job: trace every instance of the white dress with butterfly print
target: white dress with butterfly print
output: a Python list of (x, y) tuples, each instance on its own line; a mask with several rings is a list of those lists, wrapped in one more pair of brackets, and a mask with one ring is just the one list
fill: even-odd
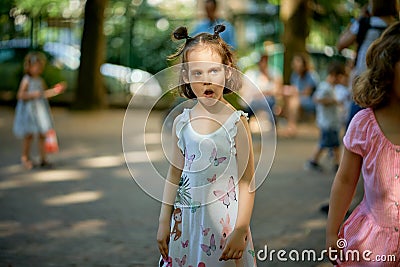
[(239, 192), (237, 187), (238, 179), (238, 171), (234, 138), (237, 132), (236, 124), (242, 116), (248, 116), (242, 111), (235, 111), (220, 128), (209, 134), (199, 134), (192, 127), (190, 121), (190, 109), (186, 109), (176, 119), (176, 132), (178, 139), (178, 145), (185, 157), (185, 163), (178, 190), (171, 222), (171, 231), (168, 261), (160, 260), (160, 266), (214, 267), (221, 266), (255, 266), (256, 263), (250, 228), (246, 247), (240, 260), (219, 261), (227, 238), (234, 228), (238, 211)]

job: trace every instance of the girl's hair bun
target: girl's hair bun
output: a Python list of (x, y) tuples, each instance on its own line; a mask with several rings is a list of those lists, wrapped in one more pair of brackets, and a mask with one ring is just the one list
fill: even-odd
[(224, 31), (225, 31), (226, 28), (225, 25), (219, 24), (215, 26), (214, 29), (214, 35), (217, 36)]
[(173, 33), (173, 38), (177, 40), (188, 39), (190, 38), (188, 34), (188, 31), (186, 27), (182, 26), (180, 27), (178, 27)]

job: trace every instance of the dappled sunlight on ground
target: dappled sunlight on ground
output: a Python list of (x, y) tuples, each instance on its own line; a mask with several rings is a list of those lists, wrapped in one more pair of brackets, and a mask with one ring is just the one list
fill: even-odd
[(152, 161), (158, 161), (164, 159), (164, 155), (162, 151), (133, 151), (129, 152), (125, 152), (126, 160), (129, 163), (137, 163), (144, 162), (144, 163)]
[(132, 179), (132, 177), (129, 172), (128, 168), (125, 165), (125, 168), (120, 168), (113, 171), (112, 171), (110, 175), (115, 178), (122, 179)]
[(4, 176), (2, 177), (7, 177), (9, 175), (17, 174), (21, 172), (22, 171), (22, 167), (21, 164), (14, 164), (12, 165), (11, 165), (0, 168), (0, 175)]
[(73, 224), (71, 226), (60, 229), (58, 229), (50, 230), (47, 235), (54, 238), (65, 238), (84, 237), (98, 235), (104, 232), (107, 225), (107, 222), (103, 220), (97, 219), (92, 219), (90, 220), (80, 221)]
[(124, 164), (124, 158), (120, 155), (115, 156), (111, 155), (107, 156), (104, 156), (87, 158), (79, 160), (77, 163), (80, 166), (88, 168), (104, 168), (120, 166)]
[(30, 176), (30, 179), (35, 182), (43, 182), (41, 183), (50, 182), (58, 182), (74, 180), (79, 180), (87, 178), (88, 174), (86, 171), (78, 170), (70, 170), (66, 169), (64, 170), (51, 170), (34, 173)]
[(0, 221), (0, 237), (5, 237), (13, 235), (19, 232), (20, 232), (21, 225), (22, 224), (16, 221)]
[(99, 199), (103, 196), (103, 192), (97, 191), (82, 191), (80, 192), (76, 192), (69, 194), (62, 195), (49, 198), (43, 201), (44, 205), (55, 206), (59, 206), (75, 204), (90, 202), (91, 202), (95, 201)]
[(325, 229), (326, 225), (326, 218), (316, 218), (314, 219), (310, 219), (306, 221), (305, 221), (301, 224), (301, 228), (302, 227), (306, 229), (312, 230), (317, 229)]
[[(12, 189), (13, 188), (25, 187), (40, 183), (57, 182), (77, 180), (85, 179), (88, 175), (87, 171), (75, 170), (46, 170), (48, 171), (31, 172), (30, 175), (26, 175), (26, 172), (13, 176), (8, 175), (6, 179), (2, 179), (0, 182), (0, 190)], [(6, 173), (1, 170), (0, 173)]]
[(62, 221), (58, 220), (44, 220), (46, 221), (42, 221), (26, 225), (23, 225), (22, 223), (15, 221), (0, 221), (0, 237), (5, 237), (20, 234), (32, 232), (39, 232), (48, 231), (55, 228), (60, 227), (62, 227)]

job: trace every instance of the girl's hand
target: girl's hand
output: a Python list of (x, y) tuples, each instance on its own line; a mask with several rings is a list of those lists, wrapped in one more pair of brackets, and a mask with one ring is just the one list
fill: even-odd
[(159, 225), (157, 235), (157, 241), (159, 250), (164, 260), (168, 258), (168, 250), (169, 250), (168, 246), (170, 239), (170, 224), (167, 222), (160, 222)]
[(57, 94), (59, 94), (65, 91), (66, 87), (66, 83), (65, 82), (62, 82), (55, 84), (53, 88), (54, 92)]
[(326, 248), (328, 253), (328, 257), (331, 262), (333, 265), (337, 265), (337, 259), (339, 259), (339, 251), (341, 250), (343, 250), (338, 248), (338, 243), (339, 239), (337, 235), (336, 234), (332, 235), (327, 235), (326, 240)]
[(222, 260), (239, 259), (242, 257), (244, 249), (245, 249), (247, 240), (248, 230), (249, 229), (243, 230), (235, 229), (229, 236), (225, 247), (219, 260), (222, 261)]
[(53, 87), (45, 91), (44, 94), (45, 97), (48, 98), (54, 97), (61, 93), (65, 91), (66, 87), (66, 83), (65, 82), (62, 82), (55, 84)]

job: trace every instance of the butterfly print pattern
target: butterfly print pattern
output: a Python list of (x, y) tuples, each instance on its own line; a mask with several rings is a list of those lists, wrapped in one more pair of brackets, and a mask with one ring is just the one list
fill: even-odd
[(218, 165), (223, 162), (228, 158), (224, 157), (217, 157), (217, 152), (216, 148), (213, 148), (211, 155), (209, 159), (210, 163), (212, 163), (215, 165), (213, 166), (218, 166)]
[(214, 183), (216, 180), (216, 174), (214, 174), (212, 178), (207, 178), (207, 181), (210, 183)]
[(225, 219), (223, 218), (220, 219), (220, 224), (222, 225), (222, 229), (220, 243), (220, 248), (221, 250), (224, 249), (226, 242), (227, 239), (230, 234), (231, 234), (232, 230), (233, 230), (231, 225), (230, 224), (230, 218), (229, 213), (227, 213)]
[(201, 249), (208, 255), (206, 256), (211, 256), (211, 253), (216, 251), (215, 238), (213, 233), (210, 238), (210, 243), (209, 245), (205, 244), (201, 244)]
[(187, 248), (189, 244), (189, 240), (184, 241), (186, 242), (181, 241), (182, 246), (183, 248)]
[(210, 227), (204, 228), (202, 224), (201, 226), (202, 230), (202, 234), (203, 236), (207, 236), (211, 228)]
[(228, 209), (229, 207), (231, 199), (237, 201), (234, 180), (233, 176), (230, 176), (228, 183), (227, 189), (226, 191), (218, 190), (214, 190), (213, 192), (216, 197), (218, 197), (218, 200), (222, 202)]
[(175, 259), (175, 260), (178, 264), (180, 267), (182, 267), (186, 264), (186, 260), (187, 256), (185, 254), (182, 259), (176, 258)]
[(188, 170), (190, 170), (193, 162), (195, 158), (195, 154), (188, 155), (187, 150), (185, 147), (184, 154), (186, 160), (185, 161), (185, 166), (189, 167), (188, 168)]

